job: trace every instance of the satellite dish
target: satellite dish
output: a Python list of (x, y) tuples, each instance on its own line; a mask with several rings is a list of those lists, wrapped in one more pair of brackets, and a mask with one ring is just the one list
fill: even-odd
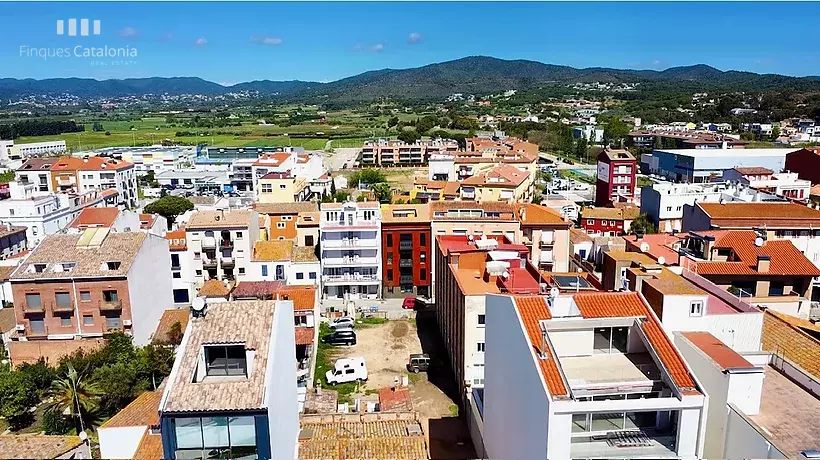
[(205, 308), (206, 302), (205, 304), (205, 299), (201, 297), (197, 297), (193, 299), (192, 304), (192, 309), (196, 312), (202, 312)]
[(754, 243), (756, 247), (762, 247), (764, 244), (764, 242), (763, 238), (758, 236), (758, 237), (755, 238)]
[(554, 299), (558, 297), (560, 293), (559, 289), (556, 287), (552, 287), (550, 290), (550, 298)]
[(662, 265), (665, 264), (665, 258), (662, 256), (661, 255), (658, 259), (658, 263)]
[(649, 244), (645, 242), (642, 242), (640, 245), (640, 252), (647, 252), (650, 248)]

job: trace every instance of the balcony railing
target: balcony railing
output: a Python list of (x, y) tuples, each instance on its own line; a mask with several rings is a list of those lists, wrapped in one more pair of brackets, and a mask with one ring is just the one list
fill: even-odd
[(413, 266), (413, 262), (412, 259), (400, 259), (399, 266), (402, 267), (411, 267)]
[(221, 263), (223, 267), (230, 266), (234, 266), (235, 262), (234, 258), (232, 257), (222, 257), (221, 259)]
[(217, 262), (215, 258), (204, 258), (202, 259), (203, 267), (206, 268), (216, 268), (217, 264)]
[(352, 222), (345, 221), (329, 220), (323, 222), (322, 225), (323, 228), (334, 228), (357, 227), (367, 227), (378, 228), (379, 223), (375, 221), (371, 221), (360, 219)]
[(28, 337), (46, 337), (48, 334), (48, 327), (44, 326), (42, 330), (38, 331), (33, 330), (30, 326), (27, 326), (25, 330), (25, 335)]
[(31, 305), (27, 303), (23, 304), (23, 309), (25, 313), (41, 313), (45, 311), (44, 305), (42, 303), (39, 305)]
[(374, 257), (352, 257), (330, 258), (325, 257), (321, 260), (325, 266), (334, 266), (357, 265), (379, 265), (379, 259)]
[(374, 238), (347, 238), (340, 240), (327, 240), (322, 243), (322, 247), (327, 248), (344, 248), (351, 247), (374, 248), (379, 246), (378, 241)]
[(116, 311), (122, 309), (122, 302), (120, 298), (116, 300), (101, 300), (99, 307), (101, 311)]
[(364, 274), (344, 274), (342, 275), (323, 275), (322, 279), (326, 282), (340, 282), (363, 281), (379, 281), (378, 275)]
[(233, 241), (229, 239), (222, 239), (219, 244), (220, 248), (227, 249), (231, 249), (235, 246), (234, 245)]
[(400, 276), (400, 283), (403, 284), (413, 284), (414, 282), (413, 277), (410, 275)]
[(400, 241), (399, 245), (399, 249), (402, 250), (411, 250), (413, 249), (413, 245), (412, 241)]
[(203, 237), (202, 242), (201, 244), (203, 248), (214, 248), (216, 245), (216, 241), (215, 237), (211, 237), (205, 236), (207, 237)]
[(55, 303), (52, 307), (52, 311), (57, 312), (70, 312), (74, 310), (74, 306), (70, 303), (67, 305), (62, 305)]

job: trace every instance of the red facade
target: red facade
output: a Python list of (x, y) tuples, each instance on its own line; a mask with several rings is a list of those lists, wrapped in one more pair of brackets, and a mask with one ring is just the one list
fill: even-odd
[[(633, 202), (635, 194), (637, 161), (632, 155), (625, 151), (603, 151), (598, 157), (596, 189), (596, 206), (606, 206), (616, 202)], [(618, 158), (621, 154), (625, 158)]]
[(414, 224), (404, 223), (391, 224), (383, 223), (382, 229), (383, 285), (383, 294), (387, 297), (392, 296), (396, 297), (409, 294), (415, 294), (429, 296), (432, 276), (432, 240), (430, 222)]
[(615, 236), (621, 236), (624, 232), (624, 220), (620, 219), (612, 220), (596, 218), (581, 218), (581, 227), (590, 235)]
[(785, 169), (790, 172), (797, 173), (799, 179), (809, 180), (813, 185), (820, 184), (820, 149), (815, 148), (811, 149), (803, 149), (787, 154), (785, 162)]

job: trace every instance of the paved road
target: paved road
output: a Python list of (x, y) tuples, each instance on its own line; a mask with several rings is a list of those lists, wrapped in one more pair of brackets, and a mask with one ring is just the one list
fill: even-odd
[(324, 165), (332, 171), (337, 171), (343, 169), (343, 165), (346, 164), (348, 169), (352, 168), (353, 164), (356, 160), (361, 149), (359, 148), (335, 148), (333, 152), (324, 154)]

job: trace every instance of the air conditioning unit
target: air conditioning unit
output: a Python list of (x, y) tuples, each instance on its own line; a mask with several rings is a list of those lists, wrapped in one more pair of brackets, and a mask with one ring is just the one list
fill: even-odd
[(19, 332), (24, 332), (25, 330), (25, 325), (21, 324), (17, 324), (15, 327), (15, 330)]
[(123, 324), (124, 327), (128, 327), (132, 326), (132, 320), (123, 320), (122, 324)]

